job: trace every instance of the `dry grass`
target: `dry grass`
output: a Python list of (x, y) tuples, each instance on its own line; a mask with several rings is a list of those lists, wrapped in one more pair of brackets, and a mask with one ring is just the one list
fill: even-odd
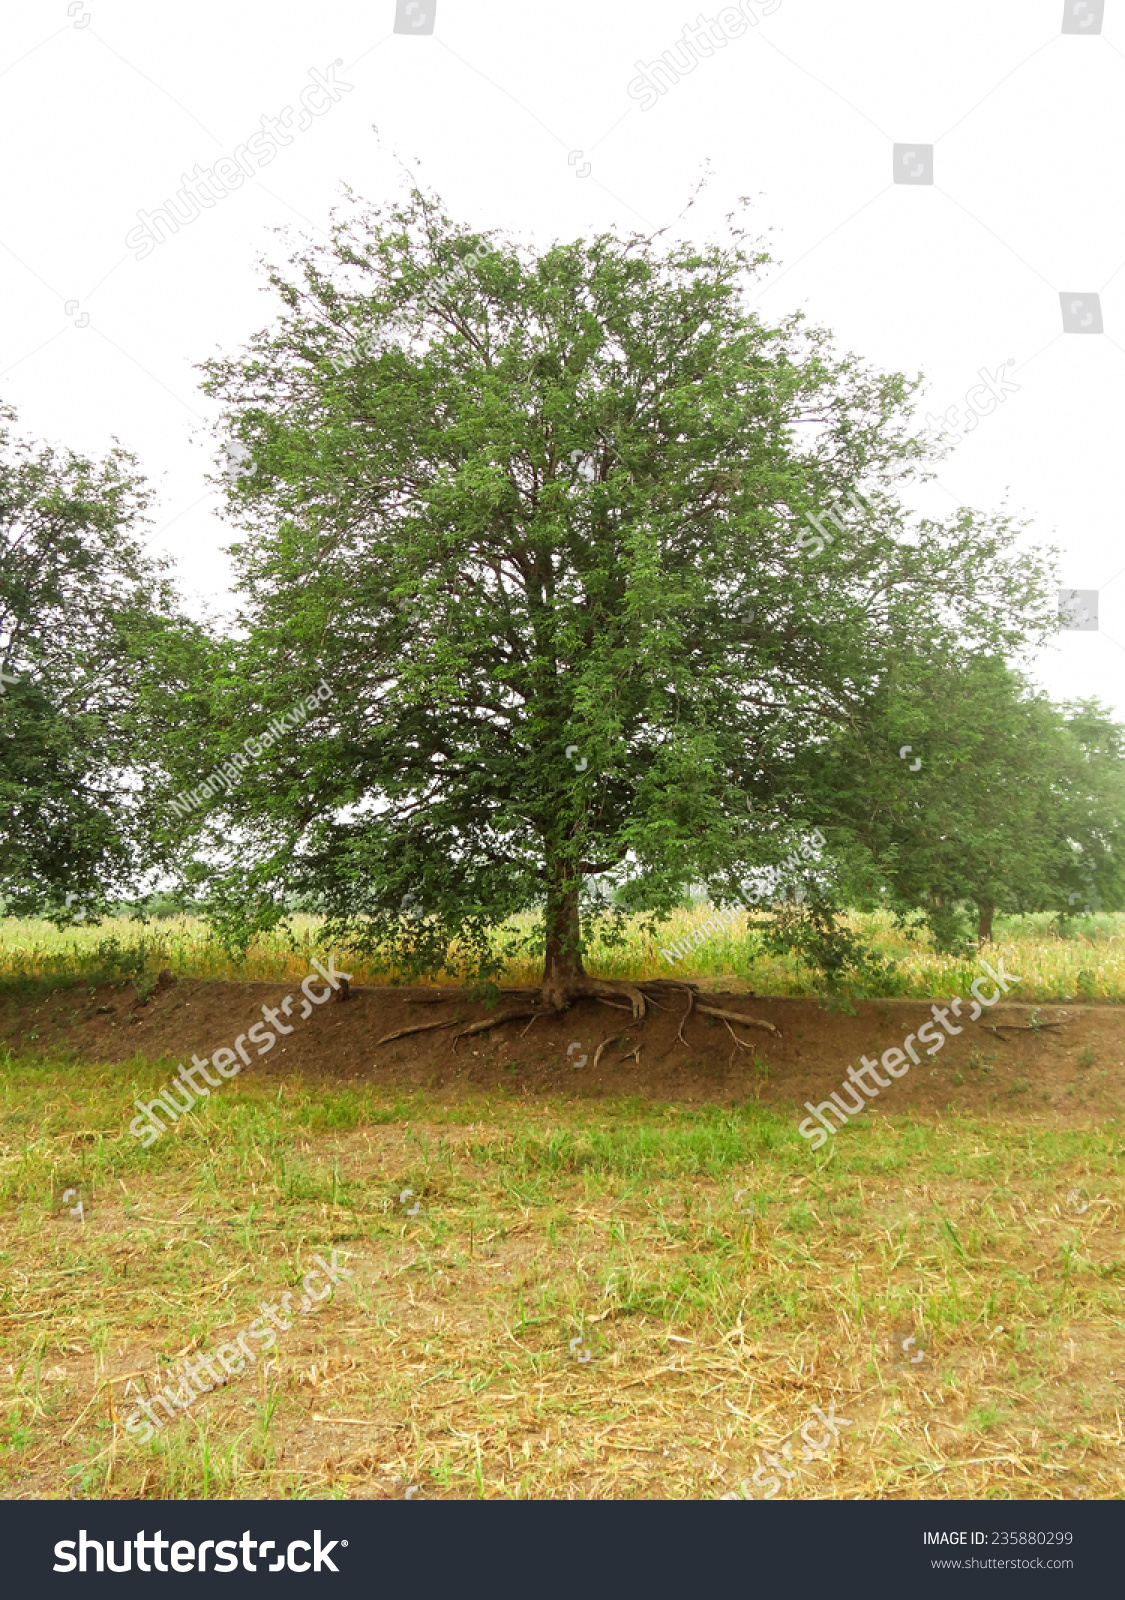
[[(323, 952), (319, 919), (295, 915), (291, 932), (263, 936), (240, 963), (226, 954), (200, 918), (177, 918), (146, 925), (118, 920), (61, 932), (45, 921), (0, 919), (0, 981), (33, 981), (70, 976), (153, 974), (164, 965), (183, 978), (298, 980), (310, 970), (310, 958)], [(998, 919), (996, 952), (1021, 979), (1021, 997), (1041, 1001), (1125, 999), (1125, 916), (1107, 914), (1074, 919), (1064, 933), (1050, 915)], [(800, 969), (794, 958), (765, 955), (753, 933), (755, 918), (744, 915), (726, 932), (711, 935), (689, 959), (674, 964), (675, 974), (730, 986), (732, 979), (764, 995), (809, 995), (819, 993), (816, 976)], [(971, 960), (939, 956), (925, 940), (911, 940), (893, 926), (889, 914), (879, 913), (848, 918), (880, 954), (898, 963), (899, 971), (883, 993), (926, 996), (963, 992), (978, 970)], [(674, 967), (660, 952), (676, 939), (687, 940), (708, 920), (706, 907), (675, 912), (658, 939), (644, 933), (635, 920), (622, 947), (594, 938), (585, 959), (588, 969), (608, 978), (667, 977)], [(538, 958), (509, 963), (502, 981), (515, 985), (538, 983), (542, 972)], [(399, 974), (381, 972), (358, 958), (348, 964), (359, 983), (393, 981)], [(515, 919), (513, 927), (528, 928), (531, 917)]]
[[(4, 1071), (3, 1230), (3, 1492), (6, 1496), (187, 1497), (698, 1497), (767, 1492), (773, 1467), (752, 1481), (764, 1452), (791, 1446), (780, 1498), (1122, 1498), (1122, 1127), (1065, 1130), (1007, 1120), (886, 1118), (842, 1130), (824, 1161), (811, 1156), (784, 1113), (756, 1105), (727, 1110), (561, 1102), (534, 1108), (503, 1096), (471, 1105), (290, 1082), (282, 1089), (242, 1080), (146, 1153), (118, 1133), (122, 1093), (159, 1082), (160, 1068), (8, 1065)], [(314, 1251), (347, 1250), (355, 1284), (281, 1335), (276, 1366), (234, 1379), (142, 1446), (120, 1426), (157, 1368), (191, 1347), (212, 1350), (299, 1282)], [(831, 1405), (847, 1423), (834, 1447), (805, 1462), (799, 1429)], [(84, 1225), (61, 1200), (69, 1187), (85, 1199)]]

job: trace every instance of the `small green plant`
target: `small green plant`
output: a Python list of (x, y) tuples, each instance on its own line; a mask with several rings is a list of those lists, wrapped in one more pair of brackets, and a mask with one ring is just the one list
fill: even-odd
[(261, 1431), (264, 1440), (268, 1435), (274, 1415), (280, 1403), (280, 1395), (275, 1387), (266, 1392), (263, 1403), (254, 1402), (254, 1409), (259, 1416)]
[(1077, 1058), (1077, 1062), (1080, 1068), (1088, 1068), (1092, 1066), (1094, 1061), (1094, 1052), (1092, 1047), (1088, 1044), (1078, 1052)]

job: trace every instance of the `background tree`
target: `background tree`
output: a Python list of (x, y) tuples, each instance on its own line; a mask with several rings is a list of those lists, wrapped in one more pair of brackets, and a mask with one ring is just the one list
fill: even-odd
[(144, 555), (140, 538), (148, 496), (132, 456), (116, 448), (101, 462), (16, 439), (11, 408), (0, 408), (0, 663), (4, 693), (0, 698), (0, 892), (8, 912), (49, 913), (62, 923), (96, 917), (109, 898), (127, 893), (154, 859), (151, 804), (138, 781), (137, 675), (154, 631), (166, 627), (174, 612), (174, 597), (159, 563)]
[[(210, 882), (214, 905), (246, 929), (282, 917), (281, 883), (295, 885), (354, 949), (404, 952), (420, 971), (438, 968), (457, 939), (487, 975), (489, 934), (516, 910), (542, 908), (543, 1002), (556, 1008), (597, 986), (583, 972), (584, 916), (606, 913), (607, 885), (617, 888), (617, 908), (662, 918), (694, 880), (730, 887), (741, 872), (782, 859), (795, 831), (818, 822), (789, 780), (796, 751), (827, 724), (845, 723), (885, 670), (889, 641), (909, 630), (921, 649), (959, 636), (976, 648), (1001, 649), (1053, 625), (1042, 558), (1012, 553), (1013, 527), (963, 510), (946, 524), (907, 518), (897, 484), (922, 464), (923, 446), (908, 434), (910, 383), (834, 355), (829, 338), (794, 317), (769, 327), (748, 304), (762, 256), (735, 227), (727, 244), (701, 248), (605, 235), (530, 253), (460, 228), (417, 192), (401, 207), (353, 212), (324, 251), (303, 254), (271, 277), (281, 315), (241, 357), (208, 362), (206, 389), (225, 404), (223, 425), (250, 454), (231, 494), (243, 604), (235, 677), (248, 719), (280, 707), (289, 691), (326, 678), (337, 694), (330, 711), (280, 755), (274, 773), (240, 785), (215, 816), (213, 842), (238, 841)], [(837, 531), (833, 544), (809, 537), (806, 512)]]
[(821, 749), (805, 755), (806, 780), (817, 785), (821, 810), (838, 826), (837, 847), (850, 843), (849, 889), (858, 905), (890, 905), (903, 921), (922, 915), (940, 949), (960, 949), (967, 944), (966, 907), (974, 908), (977, 942), (991, 940), (994, 912), (1057, 911), (1121, 903), (1124, 886), (1121, 865), (1125, 843), (1125, 732), (1095, 703), (1058, 707), (997, 657), (962, 655), (943, 660), (903, 652), (852, 725), (832, 730)]

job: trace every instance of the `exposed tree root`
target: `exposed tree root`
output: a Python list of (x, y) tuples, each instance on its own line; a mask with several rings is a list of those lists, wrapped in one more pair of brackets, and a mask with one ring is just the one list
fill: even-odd
[(622, 995), (630, 1002), (634, 1021), (643, 1021), (646, 1009), (646, 1001), (640, 988), (627, 982), (609, 983), (598, 980), (587, 980), (589, 987), (584, 984), (579, 993), (587, 993), (595, 998), (613, 1000)]
[[(550, 1014), (540, 1007), (525, 1007), (514, 1010), (510, 1010), (459, 1029), (453, 1037), (454, 1045), (459, 1038), (489, 1030), (506, 1022), (530, 1017), (533, 1023), (539, 1016)], [(458, 1019), (454, 1018), (412, 1025), (389, 1033), (376, 1041), (376, 1047), (407, 1036), (438, 1029), (458, 1027)]]
[(487, 1031), (508, 1021), (519, 1020), (529, 1016), (534, 1020), (543, 1013), (536, 1009), (523, 1008), (506, 1012), (498, 1016), (488, 1018), (460, 1029), (451, 1039), (454, 1050), (459, 1039)]
[(623, 1031), (604, 1040), (597, 1048), (594, 1058), (593, 1066), (596, 1070), (602, 1055), (609, 1045), (626, 1036), (627, 1030)]
[(389, 1033), (376, 1041), (376, 1046), (390, 1042), (406, 1036), (456, 1025), (454, 1019), (446, 1019), (447, 1020), (412, 1025)]
[(689, 990), (687, 1007), (680, 1024), (677, 1037), (679, 1042), (686, 1046), (686, 1041), (683, 1036), (683, 1027), (691, 1013), (695, 1002), (695, 995), (694, 990)]
[[(724, 1019), (724, 1024), (727, 1028), (734, 1042), (736, 1047), (752, 1053), (754, 1048), (746, 1044), (738, 1038), (729, 1022)], [(736, 1053), (732, 1051), (731, 1061)]]
[[(683, 980), (659, 979), (635, 983), (583, 977), (565, 989), (561, 1004), (549, 1002), (541, 990), (523, 988), (502, 990), (505, 996), (531, 1001), (464, 1026), (454, 1019), (415, 1024), (388, 1033), (376, 1042), (381, 1045), (422, 1032), (446, 1028), (458, 1028), (452, 1039), (453, 1048), (462, 1039), (489, 1031), (508, 1022), (530, 1018), (522, 1036), (539, 1017), (560, 1016), (576, 999), (588, 998), (612, 1008), (631, 1012), (633, 1022), (643, 1022), (648, 1004), (666, 1010), (650, 991), (677, 990), (687, 995), (687, 1006), (679, 1026), (677, 1041), (686, 1046), (683, 1029), (693, 1010), (721, 1019), (730, 1030), (737, 1046), (748, 1049), (729, 1027), (731, 1022), (763, 1030), (780, 1037), (779, 1030), (768, 1022), (704, 1004), (699, 998), (699, 985)], [(435, 1004), (454, 999), (465, 1000), (464, 991), (454, 991), (411, 997), (409, 1003)], [(598, 1045), (594, 1060), (595, 1068), (608, 1045), (626, 1036), (620, 1031)], [(640, 1046), (620, 1059), (640, 1058)]]
[(735, 1021), (743, 1025), (757, 1028), (767, 1031), (780, 1038), (779, 1030), (772, 1024), (766, 1021), (748, 1017), (742, 1014), (703, 1005), (697, 1002), (697, 1009), (705, 1014), (725, 1020)]

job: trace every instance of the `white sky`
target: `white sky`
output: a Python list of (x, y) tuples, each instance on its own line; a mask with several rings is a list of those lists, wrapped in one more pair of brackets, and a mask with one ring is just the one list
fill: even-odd
[[(203, 479), (216, 457), (194, 363), (236, 349), (274, 314), (257, 262), (284, 251), (276, 227), (318, 238), (346, 183), (371, 202), (404, 193), (399, 156), (460, 220), (541, 244), (609, 226), (662, 226), (678, 216), (708, 162), (713, 176), (689, 218), (694, 237), (711, 237), (738, 195), (753, 196), (753, 220), (778, 259), (759, 298), (765, 316), (801, 307), (849, 349), (885, 368), (926, 373), (933, 412), (963, 403), (983, 366), (1019, 385), (944, 462), (936, 504), (1007, 508), (1032, 519), (1035, 537), (1061, 546), (1063, 583), (1100, 592), (1100, 630), (1065, 632), (1038, 663), (1039, 680), (1058, 698), (1098, 693), (1125, 717), (1125, 543), (1113, 475), (1121, 454), (1125, 332), (1125, 216), (1119, 183), (1125, 103), (1125, 0), (1090, 0), (759, 0), (773, 12), (699, 64), (646, 112), (626, 91), (638, 68), (676, 46), (686, 26), (723, 8), (684, 0), (413, 0), (434, 21), (433, 34), (394, 34), (395, 0), (196, 0), (188, 7), (137, 0), (5, 0), (0, 20), (0, 116), (5, 150), (0, 217), (0, 397), (18, 406), (22, 433), (98, 453), (115, 437), (135, 452), (160, 495), (154, 543), (175, 558), (189, 596), (223, 608), (230, 576), (218, 496)], [(162, 205), (196, 166), (230, 155), (337, 59), (336, 78), (353, 86), (253, 177), (138, 261), (124, 242), (140, 211)], [(1101, 294), (1104, 334), (1065, 334), (1059, 293)], [(933, 185), (893, 184), (893, 145), (934, 144)], [(1063, 13), (1077, 5), (1085, 33), (1062, 34)]]

